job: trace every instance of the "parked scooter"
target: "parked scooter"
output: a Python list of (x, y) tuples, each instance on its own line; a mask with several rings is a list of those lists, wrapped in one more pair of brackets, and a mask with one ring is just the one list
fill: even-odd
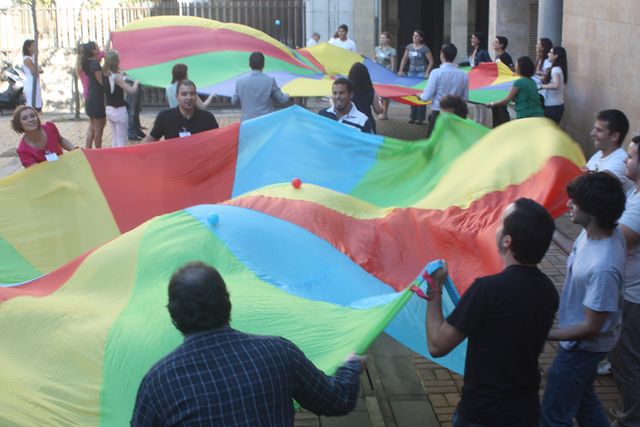
[(13, 110), (19, 105), (27, 104), (23, 91), (25, 79), (23, 71), (18, 67), (13, 65), (7, 61), (3, 60), (4, 65), (0, 76), (2, 89), (0, 89), (0, 115), (2, 115), (4, 110)]

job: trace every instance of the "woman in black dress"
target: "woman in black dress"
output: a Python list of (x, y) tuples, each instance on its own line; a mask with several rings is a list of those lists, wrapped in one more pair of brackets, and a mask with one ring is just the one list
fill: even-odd
[(352, 101), (358, 110), (368, 117), (372, 127), (373, 133), (376, 133), (376, 127), (372, 112), (372, 108), (376, 114), (380, 114), (384, 111), (382, 106), (381, 99), (375, 92), (368, 70), (364, 64), (360, 63), (354, 63), (349, 72), (348, 78), (352, 83), (354, 87), (354, 92), (352, 97)]
[(86, 137), (86, 148), (101, 148), (103, 131), (106, 123), (105, 104), (102, 73), (101, 67), (97, 59), (99, 48), (95, 42), (89, 42), (84, 45), (84, 55), (82, 59), (82, 69), (89, 79), (89, 92), (85, 106), (86, 113), (89, 117), (91, 122)]

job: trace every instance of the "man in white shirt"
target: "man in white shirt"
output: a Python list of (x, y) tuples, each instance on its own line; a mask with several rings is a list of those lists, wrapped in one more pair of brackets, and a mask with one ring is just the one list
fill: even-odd
[(622, 400), (621, 408), (616, 414), (616, 421), (614, 425), (619, 427), (640, 425), (640, 162), (638, 150), (640, 143), (640, 136), (635, 136), (629, 146), (626, 164), (627, 177), (635, 184), (627, 193), (627, 198), (624, 212), (618, 223), (627, 245), (624, 286), (624, 295), (622, 325), (620, 337), (609, 357), (612, 368), (614, 380), (618, 386)]
[[(628, 157), (627, 153), (622, 147), (625, 138), (629, 128), (629, 123), (627, 117), (622, 111), (614, 109), (600, 111), (597, 116), (594, 126), (590, 134), (594, 140), (594, 144), (597, 151), (593, 154), (587, 163), (585, 169), (591, 171), (605, 171), (614, 175), (621, 181), (625, 194), (634, 188), (633, 180), (627, 177), (627, 173), (625, 163)], [(598, 375), (607, 375), (611, 373), (611, 366), (606, 358), (598, 367)]]
[(353, 40), (346, 38), (349, 30), (347, 25), (341, 24), (337, 30), (338, 37), (329, 40), (329, 43), (333, 45), (353, 52), (357, 52), (355, 43)]
[(601, 111), (597, 116), (591, 136), (594, 140), (596, 151), (586, 164), (586, 169), (592, 171), (607, 171), (619, 178), (626, 192), (633, 186), (626, 174), (625, 162), (628, 156), (626, 151), (622, 147), (625, 138), (629, 129), (629, 122), (626, 116), (622, 111), (614, 109)]
[(453, 63), (457, 54), (457, 49), (455, 45), (448, 43), (441, 46), (440, 56), (441, 66), (431, 72), (425, 88), (419, 99), (423, 101), (432, 101), (432, 111), (429, 117), (429, 124), (427, 132), (427, 138), (431, 135), (436, 119), (440, 112), (440, 100), (447, 95), (453, 95), (458, 96), (465, 100), (468, 100), (468, 78), (467, 73), (459, 69), (457, 65)]
[(311, 38), (307, 40), (306, 45), (306, 47), (311, 47), (315, 46), (319, 44), (320, 36), (321, 35), (317, 32), (314, 32), (311, 37)]
[(336, 79), (332, 86), (332, 96), (333, 104), (330, 108), (319, 111), (320, 115), (361, 131), (361, 132), (372, 133), (372, 126), (367, 116), (358, 110), (351, 100), (353, 93), (353, 85), (351, 81), (342, 77)]

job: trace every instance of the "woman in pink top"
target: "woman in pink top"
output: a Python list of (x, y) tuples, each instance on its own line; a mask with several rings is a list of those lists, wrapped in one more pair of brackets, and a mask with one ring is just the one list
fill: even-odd
[(24, 136), (21, 140), (17, 152), (21, 162), (25, 168), (40, 162), (57, 160), (59, 156), (63, 154), (62, 149), (69, 151), (77, 148), (68, 140), (61, 136), (56, 126), (51, 121), (41, 125), (40, 119), (34, 108), (24, 105), (18, 107), (13, 114), (12, 122), (12, 128), (19, 134), (24, 133)]
[[(76, 74), (80, 81), (82, 88), (82, 96), (85, 103), (89, 94), (89, 77), (87, 76), (82, 68), (82, 65), (84, 53), (84, 43), (79, 43), (77, 48), (78, 56), (77, 54), (76, 70)], [(105, 55), (104, 51), (101, 50), (97, 53), (96, 58), (99, 62), (103, 59)]]

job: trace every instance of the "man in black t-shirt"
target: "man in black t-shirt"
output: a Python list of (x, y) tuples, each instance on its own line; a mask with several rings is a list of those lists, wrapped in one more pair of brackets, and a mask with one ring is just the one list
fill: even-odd
[(496, 56), (495, 62), (501, 62), (508, 66), (512, 70), (510, 71), (515, 71), (514, 63), (512, 57), (505, 51), (508, 45), (508, 41), (507, 37), (497, 35), (493, 43), (493, 46)]
[(498, 274), (476, 279), (464, 294), (446, 321), (442, 315), (441, 290), (447, 275), (446, 263), (433, 273), (434, 284), (428, 292), (427, 315), (427, 339), (429, 351), (434, 357), (445, 356), (468, 336), (464, 382), (461, 399), (453, 418), (453, 427), (476, 426), (538, 426), (539, 410), (538, 394), (540, 379), (538, 359), (553, 322), (559, 299), (553, 283), (537, 267), (549, 247), (555, 227), (553, 220), (544, 207), (532, 200), (521, 198), (507, 207), (502, 215), (501, 223), (496, 232), (497, 248), (503, 259), (504, 270)]
[(176, 97), (178, 101), (178, 107), (161, 111), (157, 116), (153, 127), (149, 134), (144, 138), (143, 142), (151, 142), (156, 141), (162, 138), (169, 139), (179, 137), (185, 137), (196, 133), (219, 128), (218, 124), (213, 114), (207, 111), (196, 108), (196, 101), (198, 96), (195, 84), (191, 81), (186, 79), (179, 82), (177, 86)]

